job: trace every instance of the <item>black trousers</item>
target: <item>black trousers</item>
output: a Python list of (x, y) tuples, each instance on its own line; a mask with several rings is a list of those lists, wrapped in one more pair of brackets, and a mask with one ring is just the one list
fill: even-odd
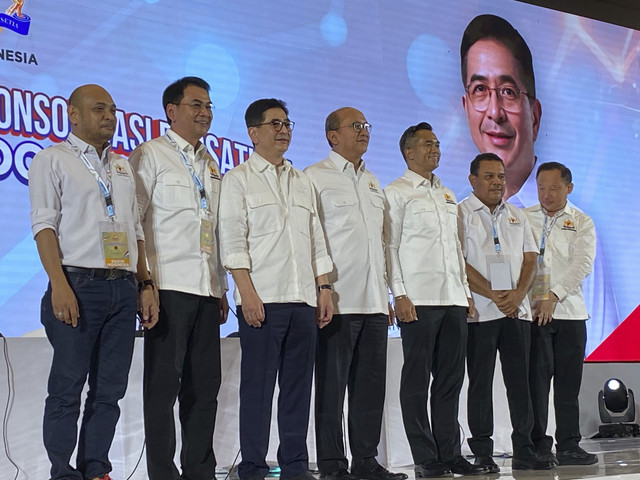
[(533, 441), (538, 451), (549, 451), (553, 444), (553, 438), (546, 434), (548, 418), (548, 409), (551, 379), (553, 378), (556, 425), (555, 436), (558, 450), (567, 450), (576, 448), (581, 438), (579, 426), (579, 408), (578, 397), (581, 384), (586, 341), (586, 321), (582, 320), (554, 320), (543, 326), (531, 325), (531, 353), (530, 384), (534, 415), (534, 424), (532, 434)]
[(531, 329), (530, 322), (506, 317), (486, 322), (468, 324), (469, 335), (467, 353), (467, 361), (469, 381), (468, 396), (468, 421), (472, 437), (467, 441), (475, 456), (493, 455), (493, 409), (492, 392), (496, 355), (499, 350), (502, 369), (502, 373), (507, 393), (510, 417), (513, 430), (511, 436), (514, 456), (521, 457), (533, 455), (534, 451), (531, 436), (533, 424), (533, 411), (529, 388), (529, 360), (531, 340)]
[(315, 412), (317, 463), (322, 474), (348, 468), (343, 439), (342, 417), (346, 389), (349, 403), (348, 428), (353, 468), (370, 468), (376, 465), (377, 447), (380, 440), (386, 381), (388, 314), (343, 314), (334, 316), (330, 324), (319, 331), (317, 344), (315, 388)]
[[(458, 417), (459, 397), (464, 378), (465, 367), (464, 363), (467, 345), (467, 331), (466, 308), (459, 306), (416, 306), (418, 320), (410, 323), (400, 323), (404, 360), (401, 377), (400, 398), (404, 426), (415, 464), (427, 464), (433, 461), (449, 462), (461, 453)], [(432, 421), (430, 426), (428, 411), (428, 400), (430, 401)], [(430, 376), (434, 377), (429, 395)]]
[[(217, 405), (217, 396), (221, 381), (220, 345), (219, 337), (220, 310), (219, 299), (175, 291), (159, 290), (160, 314), (158, 323), (153, 329), (145, 331), (143, 392), (147, 466), (149, 480), (211, 480), (215, 474), (216, 461), (212, 447)], [(180, 457), (182, 470), (182, 476), (173, 462), (176, 445), (176, 431), (173, 409), (176, 399), (179, 400), (182, 445)]]
[(303, 303), (272, 303), (264, 305), (265, 319), (260, 328), (251, 327), (245, 321), (242, 308), (238, 306), (238, 317), (240, 340), (242, 352), (240, 388), (240, 416), (239, 429), (242, 460), (238, 466), (238, 474), (241, 480), (246, 480), (251, 477), (264, 477), (270, 472), (266, 460), (269, 444), (272, 404), (276, 379), (279, 387), (278, 404), (278, 425), (280, 442), (277, 457), (281, 471), (280, 478), (284, 480), (308, 471), (308, 455), (306, 440), (308, 430), (317, 327), (315, 320), (315, 308)]

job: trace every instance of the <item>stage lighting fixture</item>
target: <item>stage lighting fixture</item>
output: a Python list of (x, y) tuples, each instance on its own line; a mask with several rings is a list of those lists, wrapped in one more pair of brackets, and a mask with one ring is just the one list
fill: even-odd
[(633, 391), (627, 388), (623, 382), (617, 378), (611, 378), (605, 382), (603, 390), (600, 390), (598, 397), (598, 402), (600, 417), (603, 424), (599, 428), (599, 432), (598, 437), (620, 437), (635, 436), (640, 433), (640, 429), (638, 425), (634, 423), (635, 417), (635, 404)]

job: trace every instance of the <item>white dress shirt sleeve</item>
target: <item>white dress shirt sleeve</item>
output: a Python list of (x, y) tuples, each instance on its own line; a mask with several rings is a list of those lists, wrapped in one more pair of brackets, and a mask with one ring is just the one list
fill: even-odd
[(61, 182), (56, 173), (53, 167), (54, 159), (46, 150), (34, 157), (31, 164), (28, 172), (29, 180), (29, 191), (31, 207), (31, 220), (32, 230), (34, 237), (41, 231), (48, 228), (52, 229), (57, 235), (61, 212)]
[[(576, 289), (591, 272), (594, 264), (596, 251), (596, 232), (594, 223), (591, 218), (585, 218), (578, 227), (578, 235), (570, 255), (571, 268), (563, 269), (561, 273), (555, 271), (554, 282), (550, 289), (558, 297), (560, 301), (564, 300), (568, 293)], [(558, 224), (553, 228), (561, 228)]]
[(383, 231), (385, 247), (387, 266), (388, 283), (395, 297), (406, 295), (406, 291), (403, 278), (401, 263), (399, 257), (399, 249), (402, 236), (402, 232), (405, 212), (405, 202), (400, 198), (398, 193), (392, 188), (388, 187), (384, 189), (385, 199), (385, 206), (384, 227)]
[(231, 170), (225, 174), (222, 180), (221, 195), (219, 212), (221, 257), (223, 267), (228, 270), (239, 269), (246, 269), (251, 271), (251, 261), (248, 243), (248, 213), (245, 199), (246, 195), (246, 186), (237, 171)]

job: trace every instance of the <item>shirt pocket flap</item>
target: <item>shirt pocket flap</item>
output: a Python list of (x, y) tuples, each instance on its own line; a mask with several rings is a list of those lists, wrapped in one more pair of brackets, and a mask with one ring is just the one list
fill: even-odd
[(247, 206), (250, 208), (258, 208), (264, 206), (270, 205), (274, 205), (277, 203), (274, 195), (270, 192), (258, 192), (247, 194), (246, 198)]

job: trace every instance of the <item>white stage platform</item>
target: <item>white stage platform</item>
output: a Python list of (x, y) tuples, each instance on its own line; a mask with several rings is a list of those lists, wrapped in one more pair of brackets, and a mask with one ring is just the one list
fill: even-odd
[[(41, 438), (42, 413), (46, 390), (46, 383), (52, 351), (46, 338), (9, 338), (0, 340), (2, 347), (6, 346), (13, 375), (13, 395), (4, 434), (8, 442), (11, 457), (22, 469), (19, 479), (48, 479), (49, 465)], [(121, 417), (111, 451), (111, 459), (114, 467), (112, 478), (125, 480), (134, 470), (143, 447), (143, 433), (141, 396), (142, 386), (142, 340), (137, 338), (127, 395), (121, 403)], [(219, 467), (226, 468), (233, 464), (239, 451), (238, 427), (238, 394), (240, 363), (240, 348), (238, 338), (222, 339), (223, 380), (219, 396), (219, 405), (214, 445)], [(388, 355), (387, 390), (383, 431), (379, 452), (380, 462), (391, 467), (404, 467), (412, 464), (408, 445), (403, 429), (398, 396), (402, 353), (401, 340), (394, 337), (389, 340)], [(609, 377), (619, 377), (636, 392), (640, 392), (640, 370), (636, 364), (586, 364), (581, 395), (581, 429), (585, 438), (597, 432), (600, 423), (597, 406), (597, 393)], [(504, 388), (498, 364), (494, 389), (495, 435), (496, 454), (510, 451), (510, 426)], [(4, 356), (0, 356), (0, 404), (3, 412), (8, 398), (7, 365)], [(463, 441), (463, 453), (470, 453), (464, 438), (469, 434), (466, 419), (466, 382), (461, 395), (460, 418)], [(0, 448), (0, 480), (12, 480), (16, 471)], [(277, 443), (277, 430), (273, 422), (269, 460), (275, 462)], [(315, 443), (312, 420), (308, 440), (311, 463), (315, 462)], [(131, 479), (146, 479), (144, 457)], [(549, 425), (551, 432), (556, 425)]]

